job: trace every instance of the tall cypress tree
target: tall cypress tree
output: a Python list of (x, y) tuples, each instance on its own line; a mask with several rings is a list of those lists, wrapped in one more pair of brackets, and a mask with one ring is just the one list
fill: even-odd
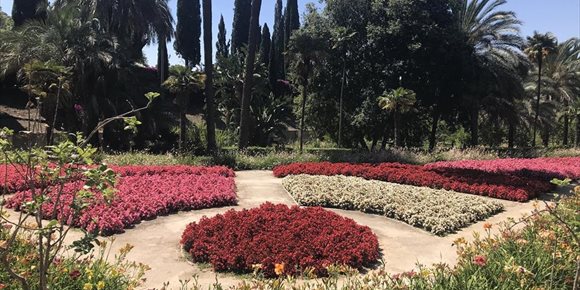
[(284, 54), (283, 56), (284, 49), (284, 19), (282, 13), (282, 0), (277, 0), (275, 7), (274, 32), (273, 30), (272, 41), (270, 51), (269, 72), (270, 84), (273, 89), (275, 94), (279, 95), (276, 89), (276, 84), (278, 79), (284, 79)]
[(234, 7), (234, 13), (232, 33), (231, 42), (231, 48), (232, 54), (239, 52), (244, 46), (248, 44), (249, 30), (250, 26), (251, 8), (252, 7), (251, 0), (235, 0)]
[(289, 41), (290, 37), (293, 31), (300, 28), (299, 16), (298, 5), (297, 0), (287, 0), (285, 15), (284, 14), (285, 20), (284, 34), (285, 38), (285, 45), (287, 48)]
[(265, 23), (262, 30), (259, 55), (260, 53), (260, 62), (266, 66), (267, 68), (269, 65), (269, 56), (271, 44), (271, 37), (269, 28), (267, 24), (268, 23)]
[(218, 27), (218, 33), (217, 37), (218, 39), (216, 43), (216, 58), (218, 59), (221, 57), (228, 57), (229, 55), (229, 43), (227, 43), (226, 36), (226, 29), (224, 20), (223, 15), (221, 15), (220, 20)]
[(200, 39), (201, 35), (201, 25), (200, 4), (199, 0), (178, 0), (177, 5), (177, 17), (176, 38), (174, 44), (174, 50), (186, 61), (186, 66), (191, 67), (200, 63), (201, 57)]
[(12, 17), (15, 28), (23, 24), (28, 20), (35, 19), (46, 19), (47, 14), (46, 10), (48, 6), (48, 0), (14, 0), (12, 10)]

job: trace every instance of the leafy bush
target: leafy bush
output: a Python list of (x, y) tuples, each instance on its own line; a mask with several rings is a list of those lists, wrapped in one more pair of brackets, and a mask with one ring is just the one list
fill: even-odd
[(547, 158), (525, 159), (500, 159), (483, 161), (473, 160), (468, 160), (448, 162), (438, 162), (425, 165), (425, 168), (443, 172), (450, 169), (483, 171), (492, 173), (505, 174), (524, 175), (533, 176), (547, 180), (554, 178), (571, 178), (576, 179), (580, 178), (580, 157), (570, 157), (566, 158)]
[(401, 164), (397, 163), (365, 164), (333, 163), (322, 162), (320, 163), (297, 163), (275, 167), (273, 171), (275, 176), (280, 177), (299, 174), (320, 175), (340, 175), (361, 177), (372, 180), (378, 180), (396, 183), (450, 190), (509, 200), (526, 201), (551, 189), (552, 185), (548, 182), (519, 176), (470, 171), (462, 172), (437, 172), (426, 169), (422, 166)]
[[(109, 253), (107, 242), (103, 241), (98, 248), (88, 256), (77, 255), (56, 257), (48, 269), (48, 288), (53, 289), (96, 289), (105, 290), (134, 289), (141, 285), (143, 276), (149, 267), (145, 265), (127, 261), (126, 257), (131, 250), (133, 246), (127, 245), (121, 249), (111, 262), (106, 261)], [(35, 269), (38, 264), (38, 256), (35, 250), (35, 237), (29, 233), (19, 235), (10, 249), (7, 260), (18, 274), (29, 279), (29, 284), (37, 286), (38, 281), (34, 274)], [(17, 280), (12, 278), (5, 268), (0, 268), (0, 289), (9, 290), (23, 289)], [(8, 238), (9, 231), (0, 229), (0, 243)]]
[(279, 275), (292, 275), (309, 270), (318, 275), (326, 275), (326, 267), (333, 264), (342, 264), (359, 269), (372, 264), (379, 258), (378, 239), (368, 227), (358, 225), (352, 220), (320, 208), (301, 208), (267, 203), (257, 208), (240, 211), (231, 210), (222, 215), (218, 215), (212, 218), (203, 218), (198, 222), (189, 224), (183, 234), (181, 242), (184, 250), (190, 254), (194, 262), (209, 263), (218, 271), (250, 272), (254, 270), (262, 271), (265, 276), (272, 277)]
[(286, 177), (282, 184), (299, 204), (307, 206), (317, 206), (339, 208), (379, 214), (403, 221), (413, 226), (423, 228), (437, 235), (443, 235), (454, 231), (469, 224), (486, 218), (504, 209), (501, 203), (482, 198), (449, 191), (389, 183), (378, 181), (369, 181), (359, 177), (298, 175)]
[[(121, 175), (115, 187), (115, 195), (111, 197), (98, 192), (95, 199), (83, 205), (73, 203), (73, 196), (79, 192), (83, 192), (85, 182), (81, 181), (68, 182), (63, 188), (51, 187), (47, 190), (46, 201), (43, 205), (43, 217), (48, 218), (56, 216), (59, 222), (83, 228), (92, 233), (108, 234), (121, 232), (126, 228), (136, 224), (143, 220), (152, 219), (158, 216), (181, 210), (188, 210), (236, 204), (235, 184), (233, 178), (234, 173), (229, 169), (222, 167), (207, 168), (197, 167), (179, 166), (175, 167), (117, 167)], [(26, 203), (32, 200), (32, 190), (18, 192), (8, 200), (6, 206), (18, 210), (27, 210)], [(57, 196), (62, 202), (62, 206), (54, 206), (53, 200), (57, 200)], [(81, 207), (78, 217), (73, 215), (74, 209)]]

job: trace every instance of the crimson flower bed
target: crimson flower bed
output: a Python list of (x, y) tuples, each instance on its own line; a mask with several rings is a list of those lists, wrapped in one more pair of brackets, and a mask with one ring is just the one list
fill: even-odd
[(524, 159), (508, 159), (486, 160), (467, 160), (447, 162), (438, 162), (425, 165), (426, 169), (442, 172), (452, 169), (459, 170), (468, 170), (483, 171), (491, 173), (506, 174), (511, 174), (523, 176), (532, 176), (548, 180), (554, 178), (565, 179), (563, 178), (580, 179), (580, 157), (569, 157), (565, 158), (546, 158)]
[(183, 234), (181, 242), (184, 250), (190, 254), (194, 262), (210, 263), (216, 271), (230, 271), (240, 273), (250, 272), (257, 267), (268, 277), (297, 274), (307, 269), (313, 269), (318, 276), (327, 275), (326, 267), (333, 265), (346, 265), (360, 269), (376, 262), (379, 257), (378, 239), (368, 227), (358, 225), (354, 221), (318, 207), (310, 208), (291, 207), (267, 203), (257, 208), (239, 211), (230, 210), (224, 214), (209, 218), (204, 217), (200, 221), (189, 224)]
[(448, 171), (441, 171), (429, 170), (423, 166), (394, 163), (370, 164), (360, 164), (338, 163), (322, 162), (318, 163), (297, 163), (275, 167), (273, 171), (275, 176), (281, 177), (300, 174), (333, 176), (338, 175), (362, 177), (366, 179), (386, 181), (388, 182), (450, 190), (508, 200), (519, 201), (526, 201), (542, 193), (549, 191), (553, 186), (547, 181), (529, 177), (478, 171), (471, 171), (459, 172), (454, 170)]
[[(237, 202), (233, 177), (216, 174), (203, 174), (187, 173), (181, 172), (169, 174), (165, 173), (121, 176), (117, 182), (115, 196), (108, 205), (98, 192), (88, 206), (80, 211), (80, 215), (74, 217), (71, 206), (74, 195), (82, 189), (84, 182), (79, 180), (70, 182), (66, 184), (60, 198), (65, 206), (55, 208), (52, 200), (57, 200), (58, 192), (57, 187), (50, 187), (47, 201), (43, 206), (44, 218), (51, 219), (56, 215), (57, 219), (63, 223), (85, 229), (90, 232), (107, 235), (115, 233), (119, 233), (143, 220), (152, 219), (158, 216), (182, 210), (188, 210), (233, 205)], [(23, 204), (32, 199), (32, 190), (19, 191), (7, 201), (6, 206), (18, 210), (23, 210)], [(223, 171), (233, 176), (233, 172)]]

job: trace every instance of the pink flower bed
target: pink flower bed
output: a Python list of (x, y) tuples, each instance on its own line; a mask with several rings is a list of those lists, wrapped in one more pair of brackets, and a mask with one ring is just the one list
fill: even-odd
[(568, 157), (566, 158), (546, 158), (524, 159), (507, 159), (485, 160), (467, 160), (448, 162), (438, 162), (425, 165), (426, 169), (442, 172), (450, 170), (473, 170), (501, 174), (511, 174), (523, 176), (531, 176), (546, 179), (558, 178), (562, 179), (565, 178), (580, 179), (580, 157)]
[(477, 171), (461, 172), (440, 172), (428, 169), (423, 166), (394, 163), (370, 164), (358, 164), (320, 162), (322, 163), (297, 163), (279, 166), (274, 168), (274, 175), (278, 177), (301, 174), (332, 176), (336, 175), (355, 176), (373, 180), (378, 180), (396, 183), (450, 190), (515, 201), (526, 201), (551, 189), (552, 185), (547, 181), (534, 178), (505, 174), (501, 174)]
[[(232, 169), (222, 166), (207, 167), (178, 165), (179, 166), (116, 166), (114, 165), (109, 167), (121, 177), (130, 176), (157, 175), (161, 174), (166, 175), (186, 174), (197, 175), (204, 175), (209, 174), (218, 175), (226, 177), (234, 177), (235, 173)], [(31, 175), (27, 171), (27, 167), (20, 165), (0, 165), (0, 194), (4, 193), (12, 193), (29, 189), (33, 186), (38, 187), (44, 187), (50, 184), (42, 184), (38, 181), (32, 182), (28, 181), (23, 177)], [(80, 180), (81, 176), (69, 179), (71, 182)]]
[[(164, 215), (181, 210), (189, 210), (232, 205), (237, 203), (233, 177), (215, 173), (201, 174), (178, 172), (171, 173), (134, 175), (120, 177), (116, 186), (116, 192), (113, 200), (108, 205), (98, 192), (95, 197), (86, 208), (82, 209), (79, 216), (73, 216), (73, 212), (71, 207), (74, 196), (83, 187), (84, 182), (79, 180), (67, 183), (60, 198), (65, 206), (55, 209), (53, 204), (50, 200), (56, 200), (58, 193), (56, 186), (49, 188), (48, 200), (44, 205), (44, 218), (51, 219), (55, 217), (63, 223), (82, 228), (95, 233), (106, 234), (119, 233), (143, 220), (153, 219), (160, 215)], [(7, 201), (7, 207), (19, 210), (23, 209), (23, 203), (31, 200), (33, 193), (29, 190), (18, 192)]]

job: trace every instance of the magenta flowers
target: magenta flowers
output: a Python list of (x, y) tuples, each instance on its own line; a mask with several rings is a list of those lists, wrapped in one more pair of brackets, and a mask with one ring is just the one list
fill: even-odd
[[(95, 197), (88, 206), (82, 209), (78, 216), (73, 216), (72, 203), (74, 195), (82, 189), (84, 182), (80, 179), (66, 183), (60, 198), (65, 206), (55, 208), (50, 199), (56, 199), (58, 192), (56, 188), (49, 187), (48, 201), (43, 204), (45, 218), (50, 218), (54, 216), (62, 223), (79, 227), (95, 233), (106, 234), (118, 233), (144, 220), (153, 219), (159, 216), (182, 210), (189, 210), (222, 206), (233, 205), (237, 203), (233, 171), (224, 167), (192, 167), (188, 166), (160, 167), (134, 167), (114, 167), (120, 174), (116, 187), (117, 191), (110, 204), (97, 192)], [(23, 210), (23, 204), (31, 199), (32, 193), (29, 189), (18, 192), (7, 201), (7, 206), (19, 210)]]

